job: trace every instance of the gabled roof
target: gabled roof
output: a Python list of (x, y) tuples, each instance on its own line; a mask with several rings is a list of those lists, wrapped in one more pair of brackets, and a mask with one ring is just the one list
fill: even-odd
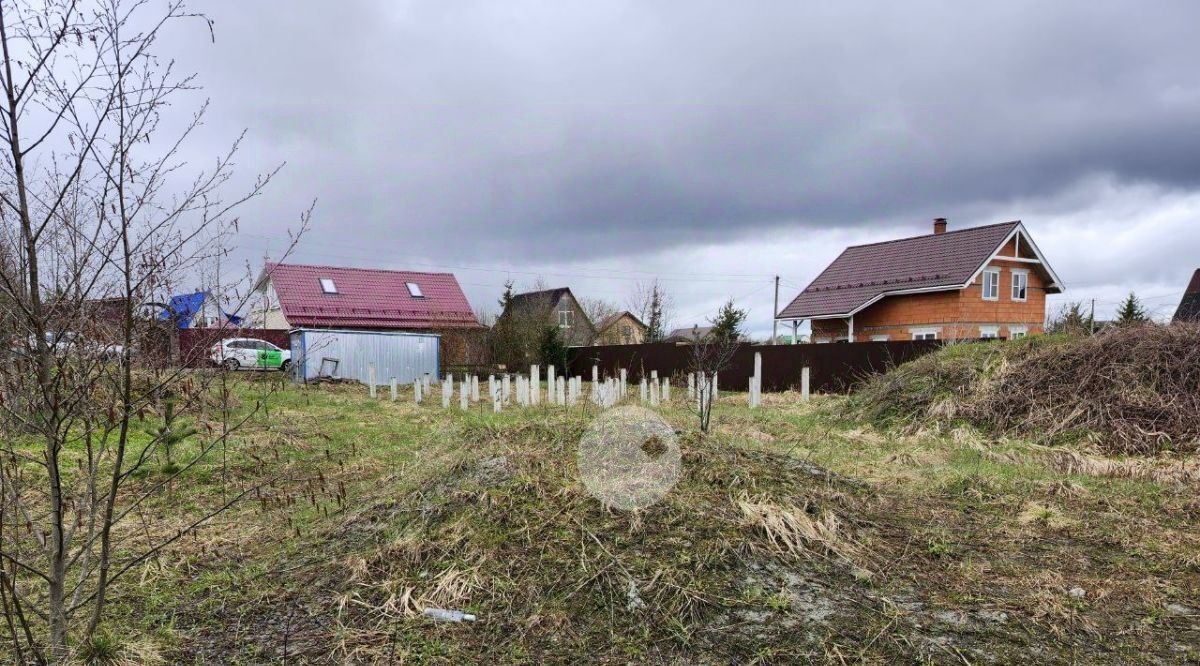
[[(277, 263), (267, 263), (259, 281), (260, 289), (269, 280), (274, 289), (284, 316), (290, 326), (299, 327), (390, 329), (481, 328), (454, 274)], [(336, 293), (325, 293), (321, 280), (332, 280)], [(407, 283), (415, 283), (420, 288), (420, 297), (411, 294)]]
[(629, 311), (623, 311), (608, 316), (603, 319), (596, 325), (595, 329), (598, 334), (604, 332), (623, 317), (627, 316), (643, 328), (647, 326), (635, 315)]
[(693, 326), (673, 329), (663, 340), (667, 342), (689, 342), (699, 340), (705, 338), (711, 333), (714, 328), (713, 326)]
[(556, 288), (515, 294), (511, 297), (510, 306), (515, 309), (537, 309), (549, 311), (561, 298), (565, 294), (571, 293), (568, 287)]
[(1178, 307), (1173, 318), (1173, 322), (1193, 322), (1200, 323), (1200, 269), (1197, 269), (1194, 273), (1192, 278)]
[(1048, 278), (1047, 292), (1054, 293), (1061, 291), (1061, 283), (1019, 221), (1015, 221), (849, 247), (802, 292), (777, 315), (777, 319), (800, 319), (848, 317), (887, 295), (964, 289), (1010, 239), (1020, 234), (1022, 247), (1034, 252)]

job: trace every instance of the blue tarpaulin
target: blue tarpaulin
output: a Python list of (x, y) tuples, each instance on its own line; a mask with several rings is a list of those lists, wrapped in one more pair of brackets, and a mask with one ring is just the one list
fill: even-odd
[[(158, 317), (161, 321), (175, 321), (178, 329), (186, 329), (190, 328), (195, 317), (203, 307), (206, 301), (210, 296), (209, 292), (199, 291), (193, 293), (176, 295), (171, 297), (167, 305), (167, 309), (163, 310)], [(235, 325), (241, 325), (243, 320), (241, 316), (221, 310), (221, 315), (229, 322)]]
[(175, 295), (170, 298), (167, 309), (160, 313), (159, 319), (163, 321), (175, 321), (178, 328), (183, 329), (190, 328), (192, 321), (203, 305), (209, 294), (201, 291), (196, 293)]

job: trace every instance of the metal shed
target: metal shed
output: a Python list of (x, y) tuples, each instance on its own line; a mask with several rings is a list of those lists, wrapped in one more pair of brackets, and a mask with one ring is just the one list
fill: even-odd
[(411, 382), (425, 374), (437, 379), (440, 357), (440, 340), (439, 335), (412, 333), (315, 329), (300, 328), (290, 331), (291, 351), (296, 381), (306, 381), (325, 376), (369, 382), (369, 368), (374, 365), (376, 384), (384, 385), (394, 378), (403, 383)]

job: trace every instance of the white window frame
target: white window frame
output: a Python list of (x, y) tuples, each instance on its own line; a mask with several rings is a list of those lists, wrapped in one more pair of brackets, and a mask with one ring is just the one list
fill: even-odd
[(912, 340), (938, 340), (941, 336), (941, 328), (914, 328), (909, 330)]
[(1024, 326), (1009, 326), (1009, 335), (1010, 339), (1020, 339), (1028, 336), (1028, 327)]
[(406, 287), (411, 297), (416, 298), (423, 298), (425, 297), (422, 290), (418, 283), (412, 282), (406, 282)]
[[(1018, 302), (1024, 302), (1028, 300), (1028, 271), (1023, 269), (1011, 269), (1012, 274), (1011, 283), (1011, 292), (1012, 300)], [(1020, 283), (1020, 289), (1024, 295), (1018, 296), (1018, 283)]]
[(558, 310), (558, 324), (560, 328), (569, 328), (573, 326), (573, 311), (568, 309), (569, 310)]
[(980, 339), (999, 339), (999, 326), (980, 326), (979, 329)]
[(333, 278), (319, 278), (319, 282), (323, 293), (328, 294), (335, 294), (339, 293)]
[[(981, 293), (983, 300), (990, 301), (999, 301), (1000, 287), (1000, 278), (1001, 270), (998, 268), (986, 268), (981, 275)], [(994, 295), (989, 296), (989, 286), (994, 287)], [(994, 276), (994, 284), (989, 283)]]
[(878, 335), (872, 335), (870, 339), (873, 342), (884, 342), (889, 341), (889, 335), (885, 334)]

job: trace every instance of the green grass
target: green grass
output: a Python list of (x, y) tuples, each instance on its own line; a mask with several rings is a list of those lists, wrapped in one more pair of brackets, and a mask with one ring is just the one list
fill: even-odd
[[(278, 476), (278, 481), (120, 583), (103, 629), (117, 649), (135, 644), (142, 661), (267, 664), (288, 659), (317, 662), (490, 662), (645, 661), (944, 663), (1024, 660), (1035, 650), (1042, 662), (1176, 661), (1200, 648), (1195, 620), (1166, 612), (1169, 603), (1197, 605), (1190, 592), (1200, 588), (1195, 488), (1176, 483), (1062, 471), (1050, 450), (1014, 439), (997, 440), (967, 429), (899, 434), (853, 419), (839, 397), (802, 404), (794, 394), (767, 395), (762, 409), (748, 410), (744, 395), (729, 394), (715, 410), (712, 433), (702, 437), (682, 400), (658, 411), (679, 430), (685, 475), (665, 499), (637, 515), (605, 508), (584, 490), (575, 470), (575, 447), (595, 407), (444, 411), (436, 397), (425, 405), (369, 399), (361, 387), (288, 388), (271, 394), (259, 381), (238, 388), (242, 409), (265, 399), (262, 416), (229, 443), (227, 466), (212, 455), (146, 509), (151, 529), (166, 534), (229, 490)], [(781, 552), (765, 527), (738, 512), (740, 497), (810, 517), (835, 516), (837, 544), (802, 539), (799, 554)], [(435, 625), (413, 612), (428, 602), (478, 613), (475, 624)], [(631, 583), (645, 607), (629, 607)], [(1076, 585), (1089, 592), (1081, 601), (1067, 595)]]

